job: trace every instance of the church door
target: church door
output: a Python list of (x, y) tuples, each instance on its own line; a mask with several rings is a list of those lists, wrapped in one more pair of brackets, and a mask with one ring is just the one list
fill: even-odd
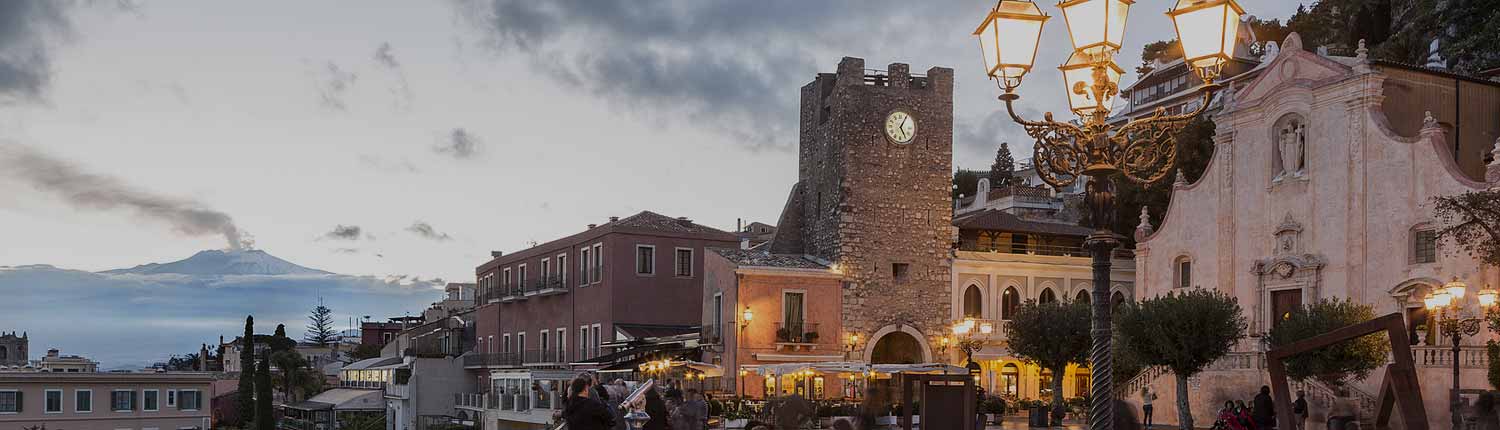
[(1290, 312), (1294, 312), (1302, 306), (1302, 294), (1301, 289), (1290, 289), (1286, 290), (1273, 291), (1271, 294), (1272, 298), (1273, 326), (1290, 317)]

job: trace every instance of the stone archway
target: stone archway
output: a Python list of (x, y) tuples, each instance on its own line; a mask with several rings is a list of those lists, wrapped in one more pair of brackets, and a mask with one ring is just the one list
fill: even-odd
[(867, 344), (865, 354), (870, 364), (911, 364), (931, 362), (930, 348), (924, 335), (913, 327), (904, 324), (883, 327), (871, 337), (874, 341)]

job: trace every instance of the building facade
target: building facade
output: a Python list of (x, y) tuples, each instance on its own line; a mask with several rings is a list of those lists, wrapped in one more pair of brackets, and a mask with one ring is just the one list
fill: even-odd
[(829, 267), (829, 263), (805, 255), (770, 254), (763, 251), (739, 249), (712, 249), (705, 263), (704, 295), (701, 343), (709, 347), (704, 360), (723, 369), (722, 386), (725, 392), (755, 398), (792, 394), (813, 398), (856, 397), (851, 393), (846, 393), (840, 379), (831, 375), (765, 375), (744, 370), (768, 364), (846, 361), (849, 351), (842, 337), (842, 295), (843, 275)]
[(84, 373), (89, 373), (96, 372), (98, 363), (85, 357), (74, 355), (61, 355), (59, 350), (55, 349), (49, 349), (44, 357), (39, 361), (37, 366), (38, 370), (45, 372)]
[[(1460, 253), (1448, 252), (1433, 239), (1439, 222), (1432, 213), (1432, 198), (1497, 186), (1500, 164), (1489, 163), (1489, 182), (1482, 168), (1484, 153), (1500, 136), (1500, 83), (1368, 59), (1363, 51), (1350, 58), (1322, 55), (1302, 49), (1300, 38), (1293, 33), (1264, 72), (1226, 98), (1224, 110), (1216, 116), (1216, 151), (1204, 175), (1195, 183), (1178, 183), (1160, 227), (1143, 224), (1138, 234), (1136, 284), (1142, 298), (1190, 288), (1216, 289), (1236, 297), (1249, 323), (1247, 338), (1228, 356), (1195, 380), (1191, 412), (1199, 422), (1212, 422), (1214, 409), (1226, 399), (1243, 399), (1267, 380), (1262, 339), (1283, 314), (1302, 305), (1329, 298), (1345, 298), (1375, 307), (1377, 314), (1402, 313), (1408, 317), (1428, 419), (1434, 428), (1447, 428), (1451, 364), (1458, 361), (1466, 374), (1462, 388), (1484, 389), (1487, 359), (1480, 345), (1495, 336), (1487, 332), (1465, 340), (1457, 358), (1435, 333), (1416, 331), (1428, 318), (1420, 300), (1426, 292), (1455, 277), (1473, 285), (1500, 284), (1500, 272)], [(1163, 423), (1176, 420), (1174, 378), (1148, 372), (1119, 387), (1122, 396), (1138, 404), (1140, 387), (1150, 385), (1160, 395), (1155, 414)], [(1384, 370), (1353, 384), (1367, 420), (1371, 415)], [(1331, 392), (1318, 383), (1303, 384), (1314, 403), (1311, 425), (1320, 428)]]
[(211, 409), (206, 402), (214, 397), (213, 376), (207, 373), (168, 372), (160, 373), (63, 373), (41, 372), (0, 372), (0, 428), (18, 428), (45, 425), (51, 428), (74, 430), (90, 430), (207, 429), (212, 427)]
[(17, 337), (13, 331), (9, 333), (0, 333), (0, 367), (19, 367), (28, 365), (30, 361), (29, 356), (29, 338), (24, 331), (21, 336)]
[(951, 199), (953, 92), (952, 69), (931, 67), (925, 75), (912, 75), (907, 64), (893, 63), (884, 71), (866, 71), (863, 59), (846, 57), (840, 61), (836, 73), (822, 73), (801, 89), (801, 102), (798, 179), (786, 201), (769, 253), (811, 256), (829, 261), (848, 283), (842, 290), (842, 337), (855, 337), (852, 359), (893, 363), (932, 363), (947, 320), (947, 310), (932, 304), (949, 302), (951, 225), (953, 203)]

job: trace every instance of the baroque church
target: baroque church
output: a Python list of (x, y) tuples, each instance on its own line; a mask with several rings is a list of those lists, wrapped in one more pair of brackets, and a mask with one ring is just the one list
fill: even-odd
[[(1331, 56), (1303, 48), (1299, 36), (1292, 33), (1264, 72), (1250, 82), (1225, 90), (1222, 111), (1216, 115), (1215, 153), (1204, 175), (1195, 183), (1178, 182), (1160, 227), (1143, 222), (1137, 231), (1136, 284), (1141, 298), (1192, 288), (1218, 289), (1238, 299), (1249, 325), (1248, 336), (1224, 359), (1192, 381), (1192, 413), (1197, 422), (1211, 422), (1223, 401), (1250, 398), (1254, 389), (1269, 382), (1264, 357), (1263, 337), (1282, 316), (1299, 306), (1330, 298), (1346, 298), (1373, 306), (1378, 314), (1401, 313), (1407, 317), (1428, 417), (1433, 428), (1447, 427), (1450, 364), (1457, 359), (1464, 368), (1463, 388), (1485, 388), (1482, 344), (1494, 336), (1487, 332), (1465, 340), (1457, 358), (1429, 325), (1420, 299), (1429, 291), (1456, 277), (1474, 286), (1500, 285), (1500, 270), (1483, 266), (1467, 255), (1448, 251), (1436, 241), (1431, 199), (1500, 185), (1500, 164), (1489, 152), (1500, 152), (1500, 83), (1415, 66), (1372, 60), (1362, 45), (1354, 57)], [(1138, 407), (1140, 388), (1149, 386), (1160, 395), (1154, 415), (1173, 422), (1177, 416), (1173, 375), (1147, 371), (1118, 388)], [(1365, 418), (1371, 416), (1384, 369), (1377, 369), (1370, 378), (1352, 384)], [(1318, 383), (1300, 384), (1314, 404), (1310, 425), (1319, 428), (1334, 392)]]

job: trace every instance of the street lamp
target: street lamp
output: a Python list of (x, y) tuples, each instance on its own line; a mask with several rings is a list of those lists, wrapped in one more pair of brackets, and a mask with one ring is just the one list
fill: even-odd
[(1112, 251), (1120, 244), (1118, 236), (1108, 230), (1115, 220), (1115, 174), (1145, 186), (1162, 180), (1173, 170), (1177, 158), (1175, 135), (1206, 109), (1219, 85), (1215, 83), (1225, 62), (1233, 57), (1239, 20), (1244, 11), (1235, 0), (1178, 0), (1169, 12), (1183, 46), (1184, 59), (1203, 84), (1199, 103), (1193, 111), (1173, 116), (1160, 107), (1154, 113), (1117, 127), (1106, 121), (1117, 96), (1122, 69), (1112, 60), (1121, 47), (1126, 19), (1133, 0), (1064, 0), (1056, 5), (1063, 11), (1074, 51), (1061, 67), (1070, 109), (1079, 117), (1077, 123), (1054, 120), (1050, 111), (1039, 121), (1022, 119), (1014, 110), (1022, 77), (1031, 70), (1046, 16), (1029, 0), (1001, 0), (989, 13), (974, 34), (980, 41), (986, 73), (1004, 92), (1000, 97), (1010, 115), (1035, 140), (1033, 162), (1040, 180), (1057, 189), (1067, 188), (1087, 176), (1085, 194), (1095, 232), (1084, 241), (1093, 259), (1091, 367), (1092, 371), (1090, 429), (1110, 430), (1113, 422), (1112, 391), (1111, 322), (1109, 292)]
[(985, 337), (992, 333), (994, 328), (991, 322), (980, 322), (972, 318), (966, 318), (954, 324), (951, 329), (957, 341), (958, 348), (965, 353), (967, 363), (965, 367), (969, 370), (971, 376), (977, 378), (982, 367), (973, 360), (973, 354), (982, 349), (985, 343)]
[[(1460, 344), (1463, 337), (1477, 335), (1480, 330), (1480, 323), (1484, 319), (1470, 314), (1464, 300), (1469, 286), (1455, 277), (1451, 281), (1427, 295), (1424, 299), (1425, 306), (1435, 313), (1434, 318), (1443, 334), (1448, 335), (1451, 343), (1453, 386), (1450, 396), (1450, 408), (1454, 430), (1462, 430), (1461, 405), (1459, 394), (1460, 382)], [(1483, 312), (1494, 312), (1497, 299), (1500, 295), (1495, 289), (1486, 286), (1476, 294), (1476, 301)]]

